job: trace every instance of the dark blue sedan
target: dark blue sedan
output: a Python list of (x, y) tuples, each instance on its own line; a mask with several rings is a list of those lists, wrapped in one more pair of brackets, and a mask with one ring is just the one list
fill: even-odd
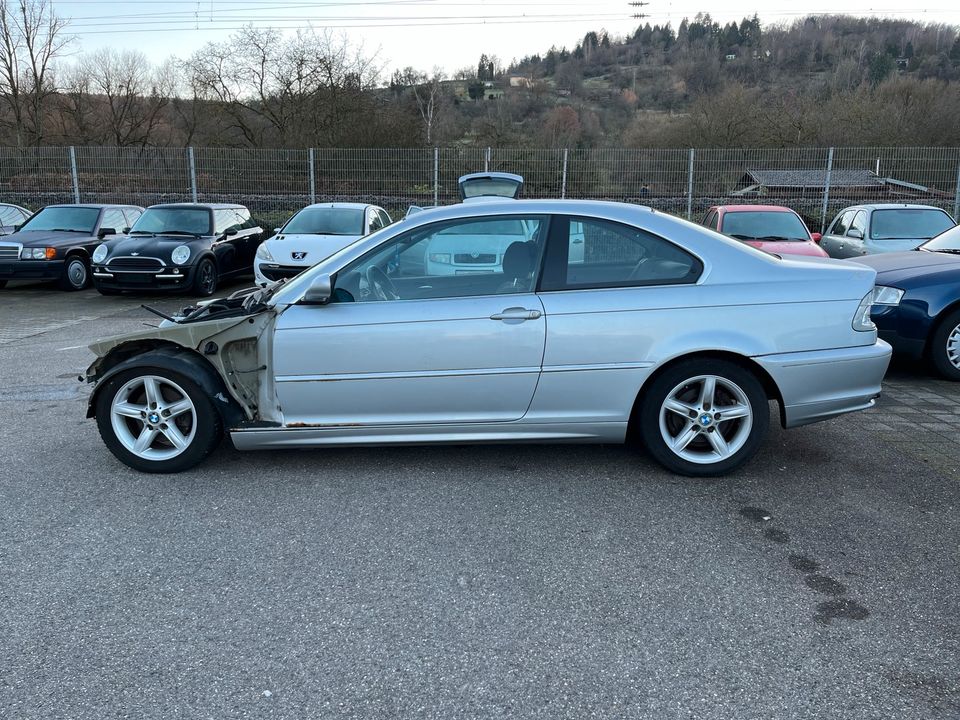
[(928, 358), (943, 376), (952, 380), (960, 380), (960, 225), (939, 235), (913, 251), (881, 254), (857, 258), (857, 262), (868, 265), (877, 271), (875, 296), (871, 315), (881, 337), (892, 345), (895, 353), (917, 359)]

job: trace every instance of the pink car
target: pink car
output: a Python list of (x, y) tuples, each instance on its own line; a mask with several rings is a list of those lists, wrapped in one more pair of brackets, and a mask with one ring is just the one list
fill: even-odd
[(702, 223), (705, 226), (772, 254), (781, 255), (787, 254), (822, 257), (829, 256), (817, 243), (821, 240), (821, 233), (810, 233), (804, 222), (796, 212), (787, 207), (768, 205), (726, 205), (710, 207)]

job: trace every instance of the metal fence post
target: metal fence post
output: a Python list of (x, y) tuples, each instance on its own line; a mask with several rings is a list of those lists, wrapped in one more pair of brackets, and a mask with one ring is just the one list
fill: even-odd
[(953, 213), (955, 221), (960, 217), (960, 165), (958, 165), (957, 180), (957, 186), (955, 190), (955, 197)]
[(687, 203), (686, 217), (689, 221), (692, 217), (692, 207), (694, 178), (694, 164), (695, 150), (690, 147), (688, 158), (688, 180)]
[(74, 203), (79, 204), (80, 202), (79, 183), (78, 178), (78, 171), (75, 150), (74, 146), (69, 146), (69, 155), (71, 167), (72, 186)]
[(315, 152), (313, 147), (309, 148), (308, 161), (310, 203), (312, 204), (316, 203), (315, 174)]
[(435, 146), (434, 151), (434, 204), (435, 206), (439, 205), (439, 148)]
[(568, 150), (566, 147), (563, 152), (563, 160), (561, 184), (561, 198), (565, 200), (566, 192), (567, 177), (568, 161)]
[(825, 233), (826, 227), (828, 206), (830, 189), (832, 175), (834, 152), (834, 147), (829, 148), (822, 202), (821, 219), (821, 233)]
[(198, 202), (198, 195), (195, 163), (194, 148), (191, 146), (187, 148), (188, 154), (189, 170), (192, 200), (193, 204)]
[(484, 163), (484, 172), (489, 172), (489, 168), (491, 157), (491, 149), (488, 145), (485, 152)]

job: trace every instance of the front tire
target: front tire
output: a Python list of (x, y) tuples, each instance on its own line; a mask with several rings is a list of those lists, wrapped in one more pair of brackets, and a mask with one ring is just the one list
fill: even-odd
[(152, 473), (176, 473), (193, 467), (203, 460), (217, 447), (223, 436), (222, 421), (206, 393), (192, 380), (178, 373), (158, 367), (145, 366), (124, 371), (108, 379), (98, 396), (95, 411), (99, 432), (108, 449), (123, 463), (136, 470)]
[(90, 284), (90, 273), (89, 268), (84, 258), (78, 255), (73, 255), (66, 258), (62, 275), (59, 281), (59, 285), (62, 290), (71, 291), (79, 291), (84, 289)]
[(207, 297), (213, 295), (217, 288), (218, 284), (218, 274), (215, 263), (209, 258), (204, 258), (198, 265), (195, 271), (192, 290), (194, 295), (198, 297)]
[(945, 378), (954, 381), (960, 381), (960, 310), (955, 310), (947, 315), (938, 325), (931, 339), (930, 350), (930, 358), (937, 371)]
[(726, 474), (740, 467), (756, 453), (766, 436), (769, 426), (769, 402), (763, 387), (757, 378), (747, 370), (729, 361), (716, 359), (691, 359), (677, 364), (656, 378), (647, 389), (640, 410), (640, 432), (646, 448), (658, 462), (674, 473), (695, 477), (708, 477)]

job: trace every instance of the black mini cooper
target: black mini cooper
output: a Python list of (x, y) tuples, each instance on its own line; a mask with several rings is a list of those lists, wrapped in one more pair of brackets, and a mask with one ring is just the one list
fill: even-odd
[(90, 257), (95, 248), (107, 237), (125, 232), (141, 215), (143, 208), (134, 206), (91, 204), (48, 205), (17, 226), (15, 233), (0, 238), (0, 289), (10, 280), (54, 281), (64, 290), (81, 290), (88, 286), (90, 279)]
[(92, 256), (94, 284), (99, 292), (108, 295), (126, 291), (156, 292), (165, 290), (189, 292), (197, 296), (209, 296), (215, 292), (221, 279), (252, 273), (254, 256), (264, 234), (245, 206), (225, 204), (163, 204), (149, 207), (125, 236), (108, 240), (97, 247)]

